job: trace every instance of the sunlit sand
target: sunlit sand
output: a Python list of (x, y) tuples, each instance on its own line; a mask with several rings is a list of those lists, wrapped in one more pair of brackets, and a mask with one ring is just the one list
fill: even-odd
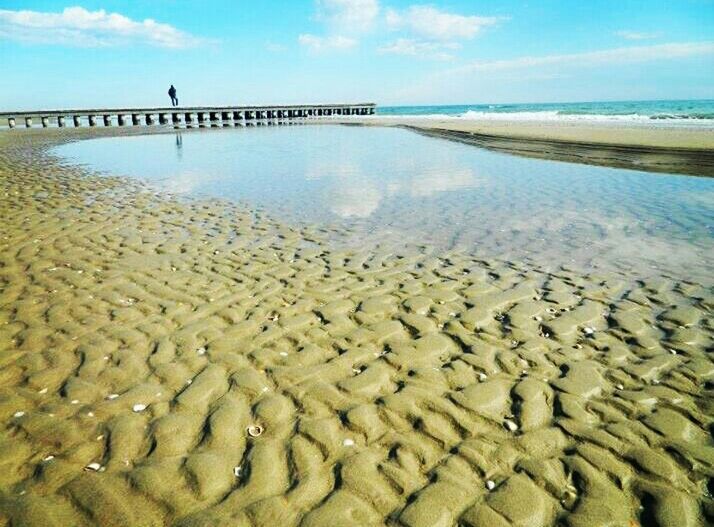
[(172, 197), (136, 180), (97, 176), (47, 153), (65, 135), (32, 132), (0, 135), (0, 386), (0, 413), (4, 424), (0, 441), (0, 523), (11, 525), (404, 525), (533, 526), (636, 525), (642, 517), (662, 525), (703, 526), (702, 508), (712, 509), (706, 489), (714, 467), (710, 433), (712, 362), (711, 283), (702, 278), (662, 274), (640, 279), (620, 269), (586, 271), (578, 267), (547, 268), (529, 260), (486, 258), (473, 251), (430, 244), (401, 253), (388, 244), (337, 245), (331, 231), (306, 224), (293, 224), (224, 200)]

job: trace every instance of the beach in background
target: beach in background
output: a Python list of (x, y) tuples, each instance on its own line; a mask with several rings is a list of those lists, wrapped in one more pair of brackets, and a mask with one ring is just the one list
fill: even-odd
[(714, 173), (714, 102), (706, 100), (694, 101), (641, 101), (580, 103), (452, 105), (448, 106), (410, 106), (378, 108), (376, 115), (365, 118), (343, 120), (367, 125), (408, 127), (433, 136), (459, 141), (502, 152), (529, 157), (665, 173), (676, 173), (712, 177)]

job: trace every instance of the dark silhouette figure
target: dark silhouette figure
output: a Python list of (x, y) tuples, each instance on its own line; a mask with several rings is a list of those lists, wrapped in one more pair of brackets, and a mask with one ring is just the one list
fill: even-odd
[(176, 96), (177, 92), (175, 86), (171, 85), (168, 91), (168, 95), (170, 96), (172, 104), (172, 106), (178, 106), (178, 100)]

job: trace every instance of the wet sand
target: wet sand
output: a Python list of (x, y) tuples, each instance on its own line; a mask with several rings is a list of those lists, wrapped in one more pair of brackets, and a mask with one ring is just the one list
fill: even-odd
[(87, 137), (100, 131), (0, 133), (0, 525), (59, 526), (387, 525), (418, 526), (696, 526), (714, 522), (714, 424), (711, 283), (653, 278), (638, 280), (618, 273), (590, 274), (565, 268), (552, 272), (516, 261), (487, 260), (466, 252), (424, 250), (405, 254), (383, 248), (334, 249), (319, 228), (294, 228), (228, 202), (179, 200), (156, 194), (136, 182), (94, 176), (47, 155), (47, 147), (74, 134)]
[(455, 119), (443, 120), (391, 117), (377, 117), (347, 121), (368, 125), (405, 127), (427, 135), (454, 140), (501, 152), (529, 157), (647, 171), (713, 177), (714, 173), (714, 130), (704, 130), (692, 128), (671, 128), (637, 125), (615, 125), (607, 123), (579, 123), (540, 121), (486, 121)]

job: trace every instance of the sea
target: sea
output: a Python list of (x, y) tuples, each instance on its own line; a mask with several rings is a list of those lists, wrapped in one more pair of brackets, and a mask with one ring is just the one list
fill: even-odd
[(503, 120), (572, 121), (600, 121), (609, 123), (636, 124), (671, 127), (676, 126), (714, 129), (714, 99), (704, 100), (617, 101), (554, 103), (488, 104), (438, 105), (412, 106), (378, 106), (377, 115), (381, 117), (390, 116), (441, 119)]

